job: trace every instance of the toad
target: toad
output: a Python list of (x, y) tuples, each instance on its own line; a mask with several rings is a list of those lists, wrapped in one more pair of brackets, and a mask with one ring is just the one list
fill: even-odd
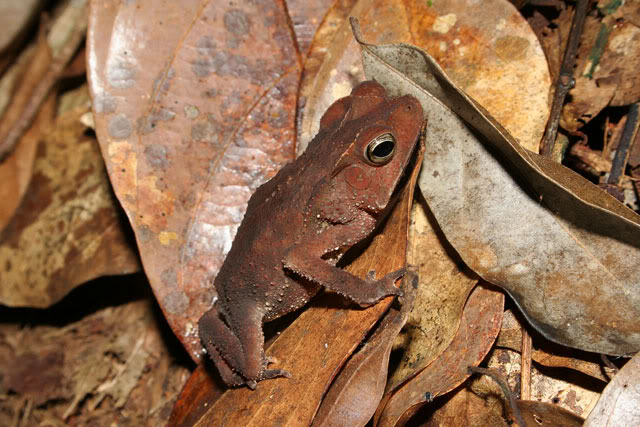
[(319, 131), (302, 156), (281, 169), (273, 178), (258, 188), (249, 201), (247, 210), (231, 248), (214, 282), (218, 297), (214, 306), (199, 319), (200, 337), (225, 382), (230, 386), (244, 385), (255, 388), (258, 381), (290, 374), (286, 370), (272, 369), (264, 351), (263, 324), (302, 307), (322, 288), (336, 292), (361, 306), (369, 306), (388, 296), (398, 296), (402, 292), (393, 284), (404, 274), (404, 270), (395, 271), (377, 280), (373, 272), (366, 280), (356, 277), (335, 265), (347, 249), (371, 235), (392, 208), (395, 190), (416, 146), (423, 119), (422, 107), (416, 99), (408, 95), (396, 98), (387, 97), (386, 90), (375, 81), (366, 81), (354, 88), (349, 96), (340, 99), (330, 106), (321, 119)]

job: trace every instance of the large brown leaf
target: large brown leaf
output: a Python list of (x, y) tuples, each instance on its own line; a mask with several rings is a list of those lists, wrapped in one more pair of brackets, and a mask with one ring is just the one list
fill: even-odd
[(333, 1), (329, 0), (316, 1), (310, 2), (306, 0), (286, 0), (287, 9), (296, 37), (298, 49), (303, 58), (305, 59), (312, 41), (315, 35), (317, 30)]
[(343, 0), (335, 3), (318, 31), (305, 67), (300, 93), (300, 103), (305, 109), (299, 130), (300, 142), (299, 151), (303, 149), (316, 132), (320, 116), (336, 99), (349, 94), (351, 86), (364, 78), (357, 45), (351, 35), (346, 17), (353, 16), (360, 20), (366, 40), (372, 43), (411, 43), (427, 51), (437, 59), (457, 84), (479, 101), (527, 147), (536, 151), (543, 132), (549, 110), (547, 93), (550, 85), (548, 69), (540, 44), (528, 24), (511, 3), (505, 0), (485, 0), (480, 8), (466, 0), (439, 2), (426, 2), (418, 0)]
[[(466, 263), (483, 278), (506, 289), (535, 328), (552, 340), (576, 348), (618, 355), (640, 350), (640, 281), (640, 216), (574, 172), (544, 157), (526, 150), (480, 106), (456, 86), (429, 55), (417, 48), (407, 45), (373, 45), (361, 43), (366, 74), (383, 84), (390, 93), (410, 93), (420, 99), (429, 121), (427, 152), (419, 183), (421, 190), (445, 235)], [(613, 303), (617, 310), (609, 310)]]
[(267, 1), (244, 3), (229, 1), (160, 1), (143, 3), (92, 1), (88, 42), (88, 71), (96, 121), (96, 130), (114, 189), (134, 228), (146, 273), (170, 325), (195, 360), (201, 356), (201, 347), (197, 331), (197, 320), (211, 305), (215, 295), (212, 282), (228, 251), (250, 196), (257, 187), (274, 175), (281, 166), (294, 158), (295, 97), (300, 71), (299, 58), (283, 1)]

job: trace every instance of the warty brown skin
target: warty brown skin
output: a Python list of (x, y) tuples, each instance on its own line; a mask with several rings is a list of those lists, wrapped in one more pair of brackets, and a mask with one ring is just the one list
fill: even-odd
[[(415, 148), (422, 123), (422, 110), (418, 101), (410, 96), (388, 99), (384, 88), (373, 80), (357, 85), (350, 95), (335, 102), (322, 117), (319, 131), (302, 156), (286, 166), (272, 179), (257, 189), (249, 201), (247, 211), (230, 250), (214, 282), (218, 295), (216, 303), (199, 321), (200, 337), (227, 385), (247, 385), (254, 389), (258, 381), (279, 376), (289, 376), (289, 372), (267, 368), (269, 361), (265, 356), (262, 324), (302, 307), (323, 287), (341, 294), (362, 306), (371, 305), (385, 297), (402, 293), (393, 284), (404, 272), (397, 271), (378, 280), (358, 278), (334, 265), (345, 250), (369, 236), (386, 215), (392, 196)], [(374, 164), (366, 148), (378, 137), (387, 138), (392, 134), (396, 150), (390, 155), (377, 156), (385, 163)]]

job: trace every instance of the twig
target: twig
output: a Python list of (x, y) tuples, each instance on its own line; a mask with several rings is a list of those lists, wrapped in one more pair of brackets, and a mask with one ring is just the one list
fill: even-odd
[(605, 354), (601, 354), (601, 359), (605, 365), (609, 368), (615, 373), (616, 375), (619, 370), (616, 365), (613, 364)]
[(625, 126), (620, 139), (612, 165), (610, 174), (607, 180), (607, 184), (619, 186), (622, 180), (630, 152), (631, 147), (636, 138), (640, 122), (638, 119), (639, 113), (639, 103), (634, 103), (630, 107)]
[(532, 348), (532, 339), (524, 327), (522, 329), (521, 363), (521, 387), (520, 400), (531, 400), (531, 377), (532, 355), (531, 356)]
[(551, 156), (555, 143), (561, 111), (567, 94), (574, 87), (575, 83), (573, 76), (573, 69), (578, 47), (582, 33), (589, 0), (578, 0), (575, 13), (572, 22), (570, 33), (560, 71), (559, 75), (556, 82), (556, 87), (549, 120), (546, 127), (540, 150), (541, 155)]
[(526, 427), (526, 424), (523, 419), (521, 414), (515, 397), (502, 374), (493, 369), (482, 368), (480, 367), (468, 366), (468, 373), (476, 373), (489, 376), (500, 386), (508, 402), (509, 407), (511, 408), (512, 414), (518, 424), (522, 427)]
[(27, 403), (23, 413), (23, 415), (20, 421), (19, 425), (20, 427), (29, 425), (28, 422), (31, 416), (32, 409), (33, 405), (33, 400), (31, 399), (27, 399)]

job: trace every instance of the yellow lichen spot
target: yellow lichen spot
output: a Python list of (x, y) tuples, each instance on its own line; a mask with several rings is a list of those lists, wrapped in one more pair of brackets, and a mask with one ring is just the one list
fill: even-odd
[(178, 235), (174, 232), (165, 231), (158, 233), (158, 239), (161, 244), (165, 246), (166, 246), (170, 245), (172, 241), (176, 241), (178, 239)]
[(184, 113), (187, 118), (193, 120), (197, 118), (200, 113), (198, 107), (194, 105), (189, 104), (184, 106)]
[(456, 14), (451, 13), (449, 14), (443, 15), (436, 18), (434, 22), (432, 27), (433, 31), (443, 34), (445, 34), (456, 24), (457, 18)]
[(164, 186), (159, 186), (159, 180), (157, 176), (153, 175), (148, 175), (138, 180), (137, 193), (137, 206), (138, 212), (144, 212), (145, 216), (140, 222), (153, 230), (161, 230), (165, 228), (167, 223), (167, 219), (171, 217), (174, 211), (174, 204), (175, 198), (172, 192)]
[(108, 155), (108, 159), (111, 165), (110, 170), (110, 178), (122, 201), (127, 198), (135, 198), (137, 161), (136, 153), (132, 150), (132, 146), (128, 141), (111, 142), (108, 146), (107, 151)]
[(108, 144), (108, 153), (109, 159), (113, 165), (120, 165), (124, 163), (131, 152), (132, 148), (131, 144), (126, 140), (122, 141), (114, 141)]

